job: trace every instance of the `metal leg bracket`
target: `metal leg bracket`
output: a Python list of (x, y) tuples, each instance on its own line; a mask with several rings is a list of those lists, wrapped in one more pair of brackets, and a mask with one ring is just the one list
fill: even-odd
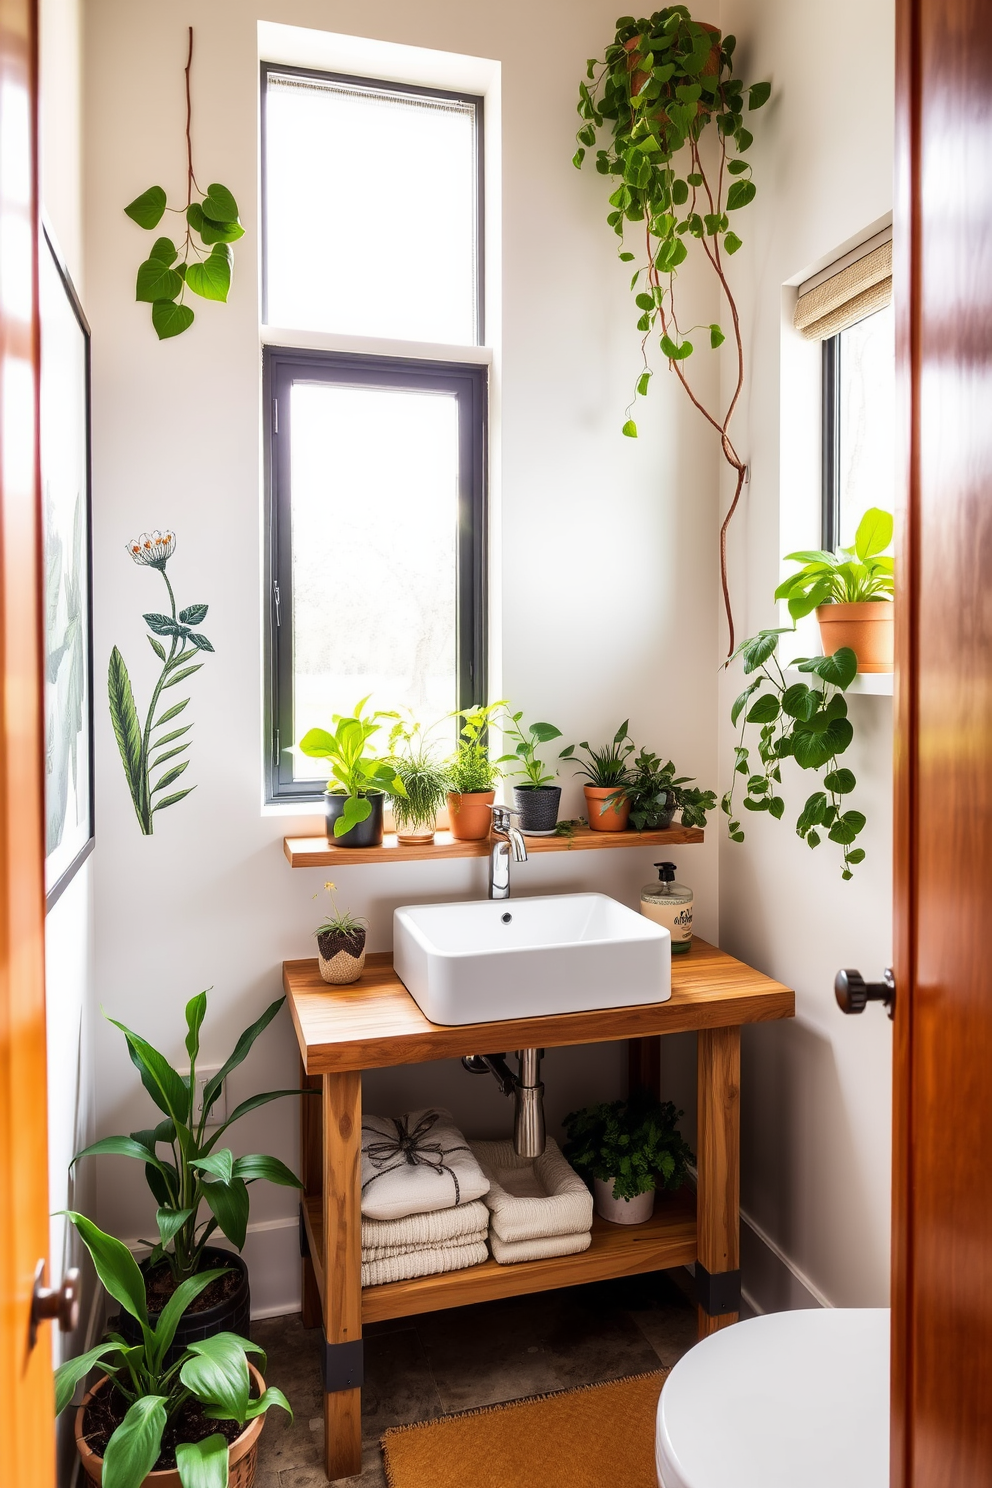
[(364, 1363), (363, 1340), (359, 1339), (330, 1345), (325, 1338), (323, 1342), (323, 1378), (325, 1395), (362, 1387), (364, 1380)]
[(708, 1316), (719, 1316), (739, 1312), (741, 1307), (741, 1274), (740, 1269), (721, 1273), (711, 1273), (697, 1260), (695, 1267), (696, 1296), (698, 1304)]

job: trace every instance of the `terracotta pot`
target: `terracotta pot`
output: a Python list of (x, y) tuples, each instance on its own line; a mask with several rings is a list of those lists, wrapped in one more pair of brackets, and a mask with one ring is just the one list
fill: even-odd
[(460, 841), (470, 841), (483, 840), (489, 837), (492, 823), (492, 812), (490, 808), (495, 798), (495, 790), (480, 792), (449, 792), (447, 796), (449, 811), (449, 824), (452, 837)]
[(611, 803), (604, 811), (603, 804), (614, 793), (617, 787), (597, 787), (586, 785), (584, 789), (589, 826), (591, 830), (606, 832), (618, 832), (626, 830), (631, 809), (629, 800), (623, 799), (619, 804)]
[[(229, 1471), (228, 1488), (251, 1488), (255, 1478), (258, 1440), (265, 1418), (263, 1414), (248, 1423), (243, 1431), (229, 1447)], [(76, 1413), (74, 1430), (77, 1449), (86, 1478), (93, 1484), (102, 1483), (103, 1459), (90, 1449), (84, 1437), (84, 1418), (86, 1407), (93, 1396), (104, 1384), (109, 1377), (103, 1376), (85, 1396)], [(142, 1482), (148, 1488), (183, 1488), (177, 1469), (152, 1471)], [(249, 1369), (259, 1397), (264, 1392), (265, 1383), (260, 1373), (249, 1363)]]
[(602, 1218), (612, 1223), (632, 1225), (644, 1223), (652, 1217), (655, 1200), (655, 1193), (653, 1189), (632, 1199), (616, 1199), (613, 1194), (614, 1183), (612, 1179), (606, 1181), (595, 1178), (594, 1183), (594, 1204), (596, 1213)]
[(868, 602), (831, 604), (818, 607), (816, 611), (824, 653), (829, 656), (842, 647), (851, 647), (858, 659), (858, 671), (862, 673), (892, 673), (894, 660), (894, 603), (890, 601), (866, 601)]
[[(632, 73), (631, 84), (632, 93), (637, 95), (648, 80), (648, 75), (637, 67), (640, 57), (639, 49), (642, 38), (638, 36), (628, 39), (623, 45), (629, 54), (628, 69)], [(702, 70), (702, 75), (710, 76), (718, 75), (720, 64), (720, 28), (708, 23), (698, 22), (703, 29), (717, 36)], [(697, 113), (710, 111), (711, 107), (701, 99), (697, 106)], [(657, 119), (664, 117), (664, 109), (657, 109), (654, 115)]]

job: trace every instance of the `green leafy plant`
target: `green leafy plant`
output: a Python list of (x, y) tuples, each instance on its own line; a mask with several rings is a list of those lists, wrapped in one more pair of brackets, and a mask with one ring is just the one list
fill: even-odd
[(389, 760), (404, 788), (404, 794), (393, 797), (392, 807), (397, 829), (401, 831), (425, 831), (433, 828), (437, 814), (445, 802), (450, 780), (449, 767), (430, 749), (419, 723), (399, 719), (394, 725), (389, 735)]
[(331, 881), (326, 881), (323, 888), (329, 893), (331, 901), (331, 911), (314, 933), (317, 938), (326, 934), (352, 937), (366, 928), (367, 922), (364, 917), (356, 917), (349, 911), (338, 910), (334, 896), (337, 886)]
[(463, 720), (454, 754), (449, 762), (449, 790), (462, 794), (487, 792), (495, 787), (502, 774), (497, 764), (491, 759), (488, 741), (489, 732), (507, 705), (505, 699), (494, 703), (461, 710), (453, 716)]
[[(154, 688), (143, 728), (139, 722), (129, 672), (117, 646), (112, 649), (108, 673), (109, 704), (112, 722), (136, 816), (144, 835), (153, 834), (155, 813), (184, 799), (195, 787), (189, 786), (161, 797), (160, 793), (176, 782), (188, 768), (189, 760), (176, 761), (189, 747), (190, 724), (182, 725), (163, 735), (158, 732), (186, 709), (189, 697), (168, 707), (156, 718), (162, 693), (202, 669), (201, 653), (213, 652), (214, 646), (198, 628), (208, 614), (207, 604), (193, 604), (177, 612), (174, 593), (165, 568), (176, 546), (175, 532), (154, 530), (143, 534), (126, 545), (134, 563), (158, 570), (168, 590), (170, 613), (148, 612), (143, 617), (151, 632), (146, 639), (163, 666)], [(151, 783), (152, 772), (169, 761), (173, 761), (155, 783)], [(162, 640), (169, 640), (168, 653)]]
[(871, 508), (861, 518), (852, 547), (835, 553), (821, 550), (804, 550), (787, 555), (786, 561), (802, 563), (803, 567), (780, 584), (775, 593), (775, 600), (786, 599), (793, 620), (800, 619), (821, 605), (832, 603), (856, 603), (870, 601), (891, 601), (894, 593), (893, 558), (884, 555), (892, 540), (893, 522), (892, 515), (878, 508)]
[[(196, 1111), (196, 1067), (200, 1045), (200, 1030), (207, 1011), (207, 995), (203, 991), (186, 1004), (186, 1050), (190, 1063), (189, 1075), (180, 1074), (159, 1051), (116, 1019), (109, 1019), (125, 1036), (130, 1057), (148, 1094), (165, 1117), (155, 1127), (102, 1139), (76, 1153), (71, 1165), (88, 1156), (109, 1154), (135, 1158), (144, 1165), (145, 1178), (157, 1205), (158, 1240), (143, 1242), (152, 1246), (148, 1269), (165, 1261), (177, 1286), (197, 1274), (202, 1264), (204, 1248), (217, 1227), (240, 1252), (245, 1242), (249, 1211), (249, 1185), (261, 1179), (300, 1189), (300, 1181), (279, 1158), (255, 1154), (235, 1158), (230, 1148), (217, 1145), (228, 1128), (242, 1117), (274, 1099), (309, 1093), (305, 1090), (276, 1090), (252, 1096), (239, 1104), (222, 1124), (209, 1129), (210, 1114), (230, 1073), (243, 1062), (253, 1045), (286, 1000), (281, 996), (240, 1036), (231, 1055), (204, 1086), (201, 1111)], [(199, 1211), (205, 1203), (210, 1217), (201, 1221)]]
[[(778, 792), (783, 761), (790, 758), (804, 771), (823, 772), (822, 788), (809, 795), (798, 818), (795, 829), (811, 848), (819, 846), (823, 835), (841, 847), (843, 857), (842, 878), (850, 880), (853, 867), (864, 860), (865, 851), (854, 845), (867, 820), (863, 814), (844, 805), (857, 783), (854, 773), (838, 761), (854, 739), (844, 694), (857, 673), (857, 659), (851, 648), (840, 648), (832, 655), (798, 660), (792, 663), (814, 683), (787, 683), (776, 654), (781, 635), (794, 633), (788, 628), (764, 630), (742, 643), (735, 654), (742, 656), (745, 675), (753, 677), (733, 705), (730, 721), (742, 724), (736, 747), (733, 784), (720, 803), (728, 817), (731, 841), (742, 842), (745, 834), (734, 810), (734, 793), (741, 776), (746, 783), (742, 806), (750, 812), (767, 812), (776, 819), (784, 817), (785, 800)], [(752, 762), (752, 747), (744, 743), (749, 724), (758, 729), (758, 768)]]
[(694, 1156), (676, 1127), (683, 1113), (670, 1102), (659, 1102), (649, 1091), (637, 1090), (628, 1099), (594, 1105), (569, 1114), (563, 1120), (568, 1139), (562, 1151), (579, 1174), (606, 1182), (613, 1178), (613, 1198), (630, 1200), (653, 1189), (678, 1189), (685, 1180)]
[[(734, 651), (734, 629), (726, 567), (726, 532), (742, 494), (747, 468), (730, 438), (730, 426), (744, 387), (745, 359), (739, 312), (726, 272), (725, 255), (734, 255), (743, 243), (730, 221), (757, 193), (746, 155), (754, 139), (745, 124), (745, 93), (748, 112), (760, 108), (771, 94), (769, 82), (747, 86), (732, 74), (735, 37), (694, 21), (685, 5), (664, 7), (645, 19), (622, 16), (603, 59), (589, 59), (577, 106), (582, 122), (573, 163), (578, 169), (603, 132), (605, 139), (595, 151), (596, 170), (614, 180), (607, 223), (621, 240), (619, 259), (636, 265), (631, 279), (642, 337), (642, 368), (633, 397), (646, 394), (653, 374), (647, 348), (653, 333), (694, 406), (718, 433), (723, 457), (736, 474), (735, 492), (720, 535), (721, 575), (730, 636), (728, 655)], [(700, 331), (714, 350), (727, 339), (719, 322), (692, 328), (681, 326), (675, 303), (676, 277), (694, 239), (716, 279), (729, 313), (737, 367), (735, 383), (725, 406), (713, 412), (690, 386), (685, 365), (695, 349), (691, 336)], [(716, 126), (716, 149), (708, 154), (701, 149), (701, 138), (710, 125)], [(625, 233), (631, 225), (643, 244), (637, 254), (626, 248)], [(636, 438), (637, 425), (629, 406), (623, 433)]]
[(244, 235), (235, 198), (228, 188), (220, 183), (211, 183), (204, 194), (197, 184), (192, 166), (190, 75), (193, 51), (193, 27), (189, 27), (188, 55), (185, 71), (186, 111), (187, 201), (185, 208), (168, 208), (166, 191), (158, 185), (149, 188), (125, 207), (125, 214), (139, 226), (151, 232), (159, 225), (166, 211), (184, 216), (184, 234), (180, 247), (169, 235), (156, 238), (146, 260), (138, 267), (135, 300), (151, 304), (152, 324), (160, 340), (183, 334), (194, 322), (194, 311), (185, 301), (186, 289), (206, 300), (227, 302), (233, 271), (233, 252), (230, 245)]
[(675, 810), (681, 810), (682, 826), (705, 828), (707, 811), (715, 808), (717, 799), (714, 791), (692, 787), (690, 783), (695, 777), (676, 777), (673, 761), (661, 764), (660, 757), (642, 748), (636, 757), (622, 786), (609, 799), (609, 804), (618, 805), (623, 797), (631, 803), (630, 823), (638, 831), (659, 829), (668, 825)]
[(585, 775), (591, 786), (602, 788), (618, 786), (625, 780), (627, 773), (627, 759), (634, 751), (635, 747), (629, 736), (629, 720), (625, 720), (615, 734), (611, 743), (597, 749), (592, 748), (587, 741), (583, 741), (577, 746), (571, 744), (560, 752), (559, 759), (574, 759), (576, 746), (587, 752), (588, 763), (575, 759), (579, 774)]
[(508, 739), (517, 741), (513, 753), (499, 757), (497, 764), (512, 764), (514, 769), (506, 773), (523, 775), (530, 788), (538, 789), (554, 784), (555, 772), (547, 773), (547, 767), (536, 755), (539, 746), (561, 737), (561, 730), (548, 722), (536, 722), (525, 729), (521, 728), (522, 710), (505, 716), (503, 720), (503, 731)]
[(365, 716), (366, 695), (356, 706), (352, 716), (332, 715), (333, 731), (314, 728), (308, 731), (299, 743), (300, 750), (310, 757), (326, 759), (330, 764), (331, 776), (326, 787), (329, 792), (347, 796), (341, 817), (335, 822), (334, 835), (341, 836), (368, 818), (372, 809), (369, 797), (377, 795), (389, 795), (395, 799), (406, 795), (406, 789), (394, 765), (388, 759), (377, 757), (369, 746), (372, 738), (382, 728), (384, 720), (396, 720), (397, 713), (380, 711)]
[[(124, 1243), (104, 1233), (81, 1213), (66, 1212), (90, 1254), (104, 1288), (139, 1325), (142, 1341), (130, 1346), (119, 1333), (59, 1367), (55, 1375), (56, 1410), (59, 1415), (70, 1405), (76, 1386), (98, 1362), (108, 1375), (108, 1388), (127, 1409), (103, 1451), (102, 1488), (140, 1488), (159, 1460), (165, 1428), (176, 1420), (188, 1400), (196, 1400), (209, 1420), (235, 1422), (241, 1428), (276, 1404), (293, 1416), (288, 1400), (280, 1389), (268, 1386), (260, 1397), (252, 1397), (247, 1354), (258, 1354), (262, 1371), (267, 1366), (262, 1348), (229, 1331), (190, 1345), (177, 1361), (166, 1366), (165, 1360), (183, 1312), (225, 1268), (215, 1268), (183, 1282), (152, 1326), (147, 1311), (143, 1276)], [(183, 1488), (228, 1488), (228, 1440), (218, 1431), (200, 1440), (180, 1442), (175, 1449), (176, 1465)]]

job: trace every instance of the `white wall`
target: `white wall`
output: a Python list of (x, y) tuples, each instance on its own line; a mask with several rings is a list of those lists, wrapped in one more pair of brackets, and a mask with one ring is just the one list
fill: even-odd
[[(854, 966), (876, 978), (891, 956), (891, 698), (854, 696), (849, 703), (856, 740), (845, 759), (860, 781), (853, 801), (870, 819), (861, 839), (868, 856), (850, 884), (840, 881), (839, 853), (827, 842), (812, 852), (791, 829), (812, 784), (791, 762), (783, 772), (788, 809), (782, 823), (761, 815), (746, 821), (747, 843), (720, 846), (721, 945), (797, 989), (796, 1021), (746, 1030), (744, 1039), (742, 1201), (745, 1211), (822, 1298), (836, 1305), (885, 1304), (888, 1296), (891, 1028), (878, 1007), (856, 1020), (840, 1016), (831, 986), (837, 967)], [(740, 416), (738, 447), (751, 462), (752, 480), (731, 548), (741, 636), (780, 622), (772, 599), (784, 551), (819, 546), (819, 345), (803, 342), (790, 327), (795, 285), (881, 225), (892, 203), (893, 15), (890, 0), (839, 0), (828, 8), (811, 0), (723, 0), (720, 24), (738, 35), (737, 68), (748, 81), (770, 78), (774, 97), (756, 119), (752, 156), (758, 195), (746, 215), (745, 246), (732, 262), (749, 348), (749, 402)], [(730, 784), (730, 703), (742, 686), (739, 663), (721, 685), (721, 788)], [(760, 1305), (776, 1305), (766, 1291)]]
[[(575, 92), (587, 59), (611, 38), (615, 14), (604, 0), (468, 6), (456, 0), (386, 0), (373, 10), (355, 0), (285, 0), (252, 6), (240, 0), (207, 0), (175, 10), (136, 0), (91, 0), (86, 9), (86, 303), (93, 326), (98, 801), (97, 978), (102, 1004), (178, 1059), (185, 999), (212, 987), (205, 1051), (219, 1061), (238, 1033), (280, 989), (281, 960), (310, 954), (322, 871), (289, 870), (280, 838), (318, 824), (260, 812), (259, 332), (257, 302), (257, 19), (318, 28), (493, 59), (502, 65), (503, 319), (494, 330), (501, 411), (497, 586), (502, 674), (494, 686), (531, 714), (557, 721), (568, 739), (606, 737), (629, 713), (634, 734), (710, 786), (716, 770), (715, 448), (673, 381), (657, 377), (636, 443), (618, 433), (639, 361), (626, 269), (615, 261), (602, 177), (572, 170)], [(140, 615), (161, 602), (159, 577), (130, 563), (123, 544), (142, 529), (172, 525), (179, 535), (170, 571), (180, 603), (209, 602), (206, 630), (217, 650), (191, 684), (193, 796), (162, 814), (154, 837), (142, 838), (132, 813), (106, 709), (102, 678), (114, 643), (125, 653), (142, 711), (155, 671)], [(236, 247), (236, 279), (229, 306), (197, 305), (197, 325), (183, 337), (159, 345), (131, 287), (148, 240), (121, 211), (132, 196), (160, 181), (177, 200), (183, 185), (183, 77), (187, 21), (195, 21), (194, 146), (200, 181), (223, 180), (236, 192), (249, 233)], [(392, 907), (405, 901), (483, 894), (484, 864), (468, 861), (336, 869), (340, 902), (369, 917), (371, 949), (388, 948)], [(367, 1106), (385, 1112), (445, 1099), (471, 1131), (506, 1130), (510, 1113), (494, 1088), (448, 1064), (369, 1076)], [(249, 1251), (257, 1309), (278, 1311), (294, 1304), (298, 1288), (294, 1195), (256, 1186)], [(546, 856), (516, 869), (516, 892), (599, 886), (632, 903), (651, 870), (651, 851)], [(551, 1119), (578, 1102), (621, 1092), (624, 1072), (620, 1045), (552, 1053), (545, 1070)], [(101, 1134), (146, 1124), (147, 1103), (115, 1029), (97, 1030), (98, 1123)], [(151, 1209), (135, 1165), (99, 1160), (99, 1220), (127, 1238), (147, 1232)], [(296, 1044), (285, 1011), (232, 1082), (231, 1098), (296, 1081)], [(283, 1102), (244, 1121), (235, 1144), (296, 1160), (296, 1103)], [(717, 934), (716, 844), (677, 851), (680, 874), (696, 887), (699, 932)], [(563, 812), (580, 811), (579, 785), (567, 777)]]

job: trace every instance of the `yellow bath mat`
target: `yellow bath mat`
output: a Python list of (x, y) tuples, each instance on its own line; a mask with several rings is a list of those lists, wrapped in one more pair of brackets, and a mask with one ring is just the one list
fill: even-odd
[(391, 1429), (381, 1438), (389, 1488), (531, 1488), (657, 1488), (654, 1451), (656, 1405), (668, 1370), (661, 1371), (470, 1412), (432, 1422)]

